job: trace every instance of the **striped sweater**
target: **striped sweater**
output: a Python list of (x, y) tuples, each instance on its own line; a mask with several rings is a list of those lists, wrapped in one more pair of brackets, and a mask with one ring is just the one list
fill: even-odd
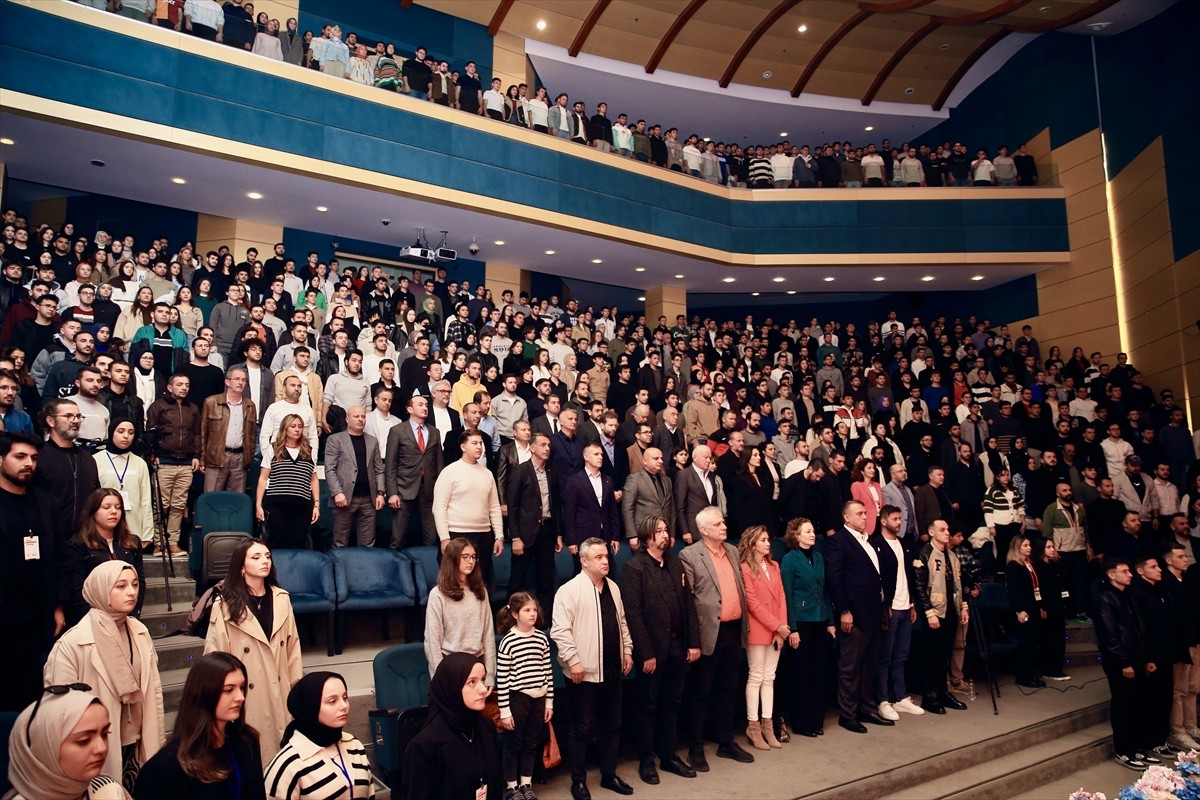
[(267, 767), (264, 778), (267, 797), (272, 800), (369, 800), (375, 796), (370, 766), (363, 744), (350, 734), (343, 732), (338, 751), (347, 773), (332, 761), (327, 750), (296, 731)]
[(550, 655), (549, 640), (545, 632), (535, 629), (526, 635), (514, 628), (502, 638), (497, 650), (496, 685), (500, 710), (503, 718), (511, 717), (509, 698), (511, 691), (520, 691), (532, 697), (546, 697), (546, 708), (553, 708), (553, 676)]

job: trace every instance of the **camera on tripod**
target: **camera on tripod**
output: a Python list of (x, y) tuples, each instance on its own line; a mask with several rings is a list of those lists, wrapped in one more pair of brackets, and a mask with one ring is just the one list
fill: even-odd
[(149, 427), (136, 437), (132, 449), (138, 455), (148, 460), (158, 455), (161, 444), (165, 435), (161, 428), (157, 427)]

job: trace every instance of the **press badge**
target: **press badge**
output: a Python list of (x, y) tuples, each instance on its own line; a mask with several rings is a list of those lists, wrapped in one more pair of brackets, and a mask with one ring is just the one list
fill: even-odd
[(487, 800), (488, 790), (487, 786), (483, 785), (478, 788), (475, 793), (475, 800)]
[(118, 490), (123, 502), (123, 507), (126, 512), (129, 512), (133, 510), (130, 496), (128, 492), (122, 489), (123, 490)]
[(34, 536), (23, 537), (24, 559), (26, 561), (40, 560), (40, 545), (38, 537)]

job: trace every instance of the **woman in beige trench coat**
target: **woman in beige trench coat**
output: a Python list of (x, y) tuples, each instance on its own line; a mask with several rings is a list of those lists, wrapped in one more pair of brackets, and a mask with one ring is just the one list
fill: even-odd
[(221, 596), (214, 600), (204, 653), (219, 651), (232, 654), (245, 663), (248, 679), (246, 694), (246, 722), (258, 731), (263, 764), (267, 764), (279, 750), (282, 736), (290, 717), (287, 708), (287, 697), (292, 687), (302, 676), (300, 645), (297, 627), (287, 591), (278, 586), (269, 548), (262, 540), (248, 540), (233, 552)]

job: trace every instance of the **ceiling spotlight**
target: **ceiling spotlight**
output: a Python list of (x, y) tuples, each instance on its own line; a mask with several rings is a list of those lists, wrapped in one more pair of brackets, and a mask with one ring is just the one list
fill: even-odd
[(317, 206), (316, 209), (319, 212), (324, 213), (328, 211), (328, 207), (324, 206)]
[(976, 276), (972, 276), (971, 280), (974, 281), (980, 281), (984, 280), (984, 276), (982, 275), (974, 275)]
[(924, 282), (930, 282), (934, 280), (934, 276), (932, 276), (926, 275), (928, 276), (924, 276), (920, 279)]
[(943, 43), (939, 45), (939, 49), (945, 51), (943, 50), (948, 50), (950, 47), (949, 43)]
[(735, 282), (736, 278), (732, 277), (725, 277), (724, 279), (723, 277), (723, 282), (727, 283), (731, 283)]
[(496, 240), (495, 242), (494, 240), (494, 245), (499, 246), (504, 246), (506, 241), (502, 240)]
[(603, 260), (598, 258), (594, 258), (596, 259), (592, 259), (592, 263), (595, 264), (599, 264), (603, 263)]
[(760, 296), (760, 292), (752, 292), (751, 295), (752, 297), (756, 297)]
[(94, 159), (90, 161), (90, 165), (97, 167), (105, 167), (107, 162), (98, 159)]
[(803, 24), (801, 24), (797, 29), (799, 33), (804, 33), (808, 30), (807, 25)]
[(258, 192), (248, 192), (246, 196), (251, 199), (256, 200), (262, 199), (263, 195)]
[(885, 278), (884, 276), (877, 276), (872, 279), (876, 282), (882, 282), (886, 279)]
[(639, 296), (637, 299), (638, 301), (643, 302), (646, 300), (645, 296)]
[(546, 30), (547, 24), (545, 21), (546, 20), (538, 20), (536, 24), (536, 28), (540, 31)]
[(788, 136), (790, 134), (789, 133), (785, 131), (779, 133), (779, 136), (784, 137)]
[(1097, 22), (1086, 25), (1089, 31), (1096, 32), (1100, 32), (1111, 26), (1112, 22)]
[(769, 70), (762, 72), (762, 77), (765, 79), (769, 79), (773, 76), (773, 72)]
[(797, 293), (796, 290), (788, 290), (786, 293), (789, 295), (794, 295)]
[(781, 276), (777, 276), (772, 279), (774, 283), (781, 283), (785, 281), (785, 278)]
[(824, 278), (825, 283), (826, 282), (834, 282), (836, 278), (832, 276), (828, 276)]
[(874, 130), (874, 126), (867, 126), (863, 129), (867, 132), (870, 132)]
[(907, 88), (903, 91), (906, 95), (910, 95), (914, 94), (915, 90), (914, 87), (905, 87)]
[(634, 272), (638, 272), (641, 273), (646, 271), (646, 267), (636, 267)]
[(186, 179), (180, 177), (171, 178), (173, 183), (179, 185), (184, 185), (187, 183)]
[(0, 138), (0, 145), (14, 145), (15, 141), (13, 139), (6, 137), (2, 137), (4, 138)]
[(1052, 7), (1048, 5), (1039, 8), (1039, 13), (1045, 14), (1051, 11)]
[(685, 276), (682, 274), (675, 274), (674, 277), (676, 279), (683, 279)]
[(551, 249), (552, 250), (548, 250), (544, 251), (546, 255), (553, 255), (557, 252), (556, 251)]

